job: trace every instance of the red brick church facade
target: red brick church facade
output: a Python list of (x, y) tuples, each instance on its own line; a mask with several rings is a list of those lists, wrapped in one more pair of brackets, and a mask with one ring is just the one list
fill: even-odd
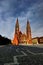
[(14, 45), (18, 45), (24, 43), (22, 44), (27, 43), (25, 44), (29, 43), (27, 44), (32, 44), (32, 40), (31, 29), (29, 21), (27, 21), (26, 30), (26, 34), (25, 34), (20, 31), (19, 22), (17, 18), (15, 26), (15, 32), (14, 37), (12, 41), (13, 46)]

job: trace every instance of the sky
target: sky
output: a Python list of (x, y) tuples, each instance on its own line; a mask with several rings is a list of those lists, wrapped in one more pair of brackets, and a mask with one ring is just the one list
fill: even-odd
[(32, 36), (33, 37), (38, 37), (43, 36), (43, 0), (0, 0), (0, 35), (7, 37), (10, 39), (13, 39), (14, 34), (15, 30), (15, 25), (17, 17), (19, 21), (20, 29), (22, 32), (22, 33), (26, 33), (26, 26), (27, 20), (29, 20), (31, 28)]

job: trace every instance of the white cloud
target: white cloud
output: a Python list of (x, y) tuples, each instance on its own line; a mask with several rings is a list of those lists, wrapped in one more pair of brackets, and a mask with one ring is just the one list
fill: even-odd
[[(27, 11), (23, 11), (20, 13), (20, 16), (18, 15), (19, 23), (20, 23), (20, 29), (22, 32), (25, 32), (26, 31), (26, 22), (27, 22), (27, 18), (30, 21), (31, 29), (32, 29), (32, 37), (34, 37), (34, 36), (42, 36), (43, 35), (43, 31), (42, 30), (43, 30), (43, 2), (40, 2), (40, 3), (35, 3), (35, 4), (33, 4), (32, 6), (29, 7), (29, 8), (27, 8)], [(1, 34), (7, 37), (12, 39), (15, 31), (16, 15), (12, 16), (11, 15), (14, 14), (14, 13), (18, 9), (13, 5), (13, 7), (15, 7), (13, 11), (13, 8), (11, 8), (11, 4), (10, 1), (7, 0), (5, 0), (1, 3), (1, 6), (0, 6), (0, 34)], [(19, 7), (22, 8), (23, 5), (21, 5)], [(22, 4), (24, 4), (22, 3)], [(39, 29), (39, 28), (41, 28)], [(41, 32), (39, 33), (39, 32)], [(12, 2), (12, 1), (11, 1)], [(42, 26), (41, 25), (42, 25)], [(40, 27), (41, 26), (41, 27)]]
[[(26, 24), (26, 19), (28, 19), (29, 20), (31, 24), (29, 25), (31, 25), (32, 33), (32, 37), (41, 36), (43, 36), (43, 30), (42, 32), (43, 28), (43, 18), (42, 20), (43, 16), (43, 2), (38, 3), (34, 4), (33, 5), (33, 6), (29, 8), (28, 9), (27, 13), (22, 12), (21, 15), (22, 19), (23, 17), (25, 22), (23, 22), (25, 23), (20, 27), (24, 26), (25, 28), (25, 25), (23, 25)], [(20, 19), (21, 19), (21, 18), (20, 17)], [(39, 32), (40, 32), (40, 33), (39, 34)]]

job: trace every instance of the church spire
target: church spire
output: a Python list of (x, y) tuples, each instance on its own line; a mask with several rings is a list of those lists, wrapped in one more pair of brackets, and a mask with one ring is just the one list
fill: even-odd
[(15, 28), (15, 34), (18, 34), (19, 32), (19, 24), (18, 19), (17, 17)]
[(31, 30), (29, 21), (27, 20), (26, 32), (28, 38), (29, 37), (29, 33), (31, 33)]
[(17, 17), (16, 24), (20, 24), (18, 22), (18, 18)]
[(19, 33), (19, 25), (18, 18), (17, 18), (15, 26), (15, 32), (14, 36), (13, 41), (12, 40), (13, 45), (18, 45)]
[(27, 20), (26, 32), (27, 38), (30, 44), (31, 38), (31, 31), (30, 22)]

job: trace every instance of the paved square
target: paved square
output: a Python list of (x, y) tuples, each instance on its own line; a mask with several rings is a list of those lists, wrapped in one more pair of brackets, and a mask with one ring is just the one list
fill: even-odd
[(38, 64), (39, 65), (39, 63), (42, 63), (43, 65), (43, 59), (42, 61), (43, 57), (43, 48), (39, 46), (40, 47), (36, 46), (21, 46), (23, 45), (16, 46), (8, 45), (10, 46), (6, 46), (0, 47), (0, 62), (1, 64), (0, 65), (31, 65), (33, 62), (33, 65)]

